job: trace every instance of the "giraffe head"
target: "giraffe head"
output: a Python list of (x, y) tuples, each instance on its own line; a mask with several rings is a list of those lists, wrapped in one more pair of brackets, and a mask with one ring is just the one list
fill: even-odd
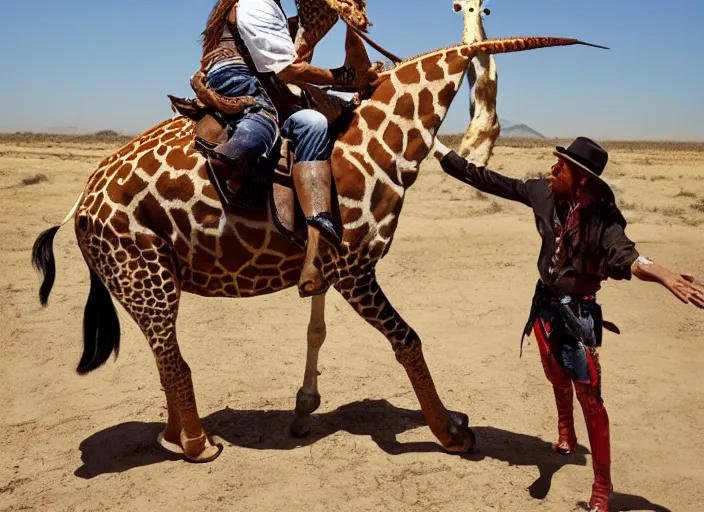
[(464, 18), (464, 24), (463, 43), (467, 44), (471, 44), (475, 42), (486, 40), (486, 34), (483, 27), (483, 15), (490, 16), (491, 10), (484, 7), (484, 0), (453, 0), (453, 8), (456, 13), (462, 13)]
[(453, 8), (456, 13), (463, 11), (467, 13), (476, 13), (477, 16), (481, 16), (481, 14), (487, 15), (487, 16), (491, 14), (491, 10), (488, 8), (484, 8), (484, 0), (454, 0), (453, 4)]

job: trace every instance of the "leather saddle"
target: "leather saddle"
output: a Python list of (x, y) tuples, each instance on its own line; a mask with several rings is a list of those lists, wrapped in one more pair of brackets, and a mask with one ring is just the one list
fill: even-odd
[[(230, 102), (229, 109), (218, 103), (207, 102), (212, 106), (206, 105), (198, 85), (193, 85), (198, 97), (194, 100), (168, 95), (174, 111), (194, 121), (194, 146), (206, 159), (207, 174), (223, 205), (232, 210), (254, 210), (265, 211), (269, 209), (278, 230), (299, 245), (304, 245), (306, 233), (305, 220), (296, 196), (292, 178), (293, 152), (289, 140), (280, 136), (268, 159), (261, 159), (255, 169), (245, 174), (235, 174), (230, 166), (219, 158), (213, 156), (213, 150), (219, 145), (226, 142), (229, 136), (227, 119), (223, 113), (231, 115), (252, 105), (248, 97), (234, 98), (216, 97), (217, 101), (226, 100)], [(356, 102), (348, 102), (314, 86), (303, 85), (300, 89), (301, 102), (304, 108), (312, 108), (324, 114), (334, 131), (339, 131), (351, 117)], [(192, 82), (203, 79), (196, 74)]]

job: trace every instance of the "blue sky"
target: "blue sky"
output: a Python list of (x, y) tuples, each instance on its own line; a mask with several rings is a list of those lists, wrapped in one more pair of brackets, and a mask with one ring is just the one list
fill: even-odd
[[(686, 0), (657, 3), (651, 0), (625, 0), (590, 2), (567, 0), (490, 0), (491, 15), (484, 22), (489, 37), (536, 35), (573, 37), (611, 47), (609, 51), (576, 46), (497, 56), (499, 86), (498, 111), (501, 118), (528, 124), (549, 137), (585, 135), (600, 139), (659, 139), (704, 140), (704, 56), (704, 1)], [(199, 36), (213, 0), (24, 0), (4, 3), (0, 22), (0, 67), (3, 71), (0, 89), (0, 131), (39, 130), (73, 125), (83, 131), (111, 129), (127, 133), (138, 133), (172, 114), (165, 94), (190, 95), (188, 79), (197, 68), (200, 55)], [(462, 31), (462, 17), (452, 12), (452, 0), (368, 0), (372, 38), (403, 58), (459, 42)], [(338, 66), (343, 60), (344, 26), (338, 25), (319, 45), (314, 63), (326, 67)], [(468, 122), (468, 92), (465, 85), (454, 102), (442, 132), (464, 131)], [(295, 12), (293, 0), (283, 0), (288, 14)], [(372, 58), (380, 57), (371, 49)]]

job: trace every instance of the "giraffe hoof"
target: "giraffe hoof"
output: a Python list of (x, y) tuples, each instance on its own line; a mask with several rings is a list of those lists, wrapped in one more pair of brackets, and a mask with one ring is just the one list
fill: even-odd
[[(206, 438), (205, 441), (204, 447), (197, 455), (190, 455), (185, 452), (181, 445), (168, 441), (165, 437), (165, 431), (162, 431), (159, 435), (157, 441), (163, 448), (170, 452), (181, 456), (189, 462), (202, 463), (210, 462), (214, 460), (222, 453), (224, 446), (221, 439), (216, 437), (211, 440)], [(196, 440), (187, 440), (191, 442)], [(195, 438), (198, 440), (201, 438)]]
[(158, 435), (157, 441), (164, 449), (172, 453), (179, 455), (184, 455), (183, 450), (179, 444), (168, 441), (165, 438), (165, 429)]
[(469, 426), (469, 419), (466, 414), (449, 411), (450, 418), (449, 435), (450, 441), (445, 445), (445, 449), (451, 453), (466, 453), (472, 450), (476, 444), (476, 436)]
[(292, 437), (297, 438), (305, 438), (310, 434), (311, 430), (311, 423), (309, 414), (303, 417), (296, 415), (290, 426), (290, 433)]
[(323, 280), (317, 283), (312, 280), (308, 280), (298, 286), (298, 292), (300, 298), (306, 298), (324, 294), (328, 291), (330, 286), (328, 282)]
[(223, 449), (223, 443), (218, 443), (216, 444), (210, 444), (204, 448), (201, 453), (194, 457), (190, 457), (186, 456), (189, 462), (200, 463), (207, 463), (212, 461), (216, 459), (222, 453)]

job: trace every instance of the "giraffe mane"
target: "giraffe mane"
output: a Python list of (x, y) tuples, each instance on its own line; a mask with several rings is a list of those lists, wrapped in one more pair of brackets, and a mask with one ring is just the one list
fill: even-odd
[(407, 59), (399, 63), (393, 68), (380, 74), (386, 76), (394, 72), (399, 68), (408, 64), (416, 62), (425, 58), (446, 52), (450, 50), (456, 50), (478, 48), (488, 48), (495, 47), (495, 51), (489, 51), (489, 53), (502, 53), (519, 51), (558, 46), (577, 45), (581, 45), (604, 49), (608, 49), (607, 47), (581, 41), (577, 39), (558, 37), (507, 37), (490, 39), (469, 44), (465, 44), (461, 43), (430, 51)]

